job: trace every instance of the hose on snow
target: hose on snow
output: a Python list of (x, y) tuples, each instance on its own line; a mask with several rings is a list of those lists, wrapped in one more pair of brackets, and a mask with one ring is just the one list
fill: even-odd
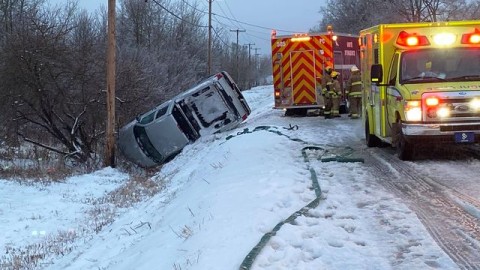
[[(341, 162), (364, 162), (363, 158), (350, 157), (354, 153), (354, 149), (350, 147), (341, 148), (333, 146), (327, 146), (311, 145), (302, 148), (301, 152), (310, 172), (310, 176), (315, 193), (315, 199), (308, 204), (292, 214), (286, 219), (280, 222), (269, 232), (263, 235), (259, 242), (257, 244), (247, 255), (242, 262), (239, 269), (242, 270), (249, 270), (256, 258), (271, 238), (273, 235), (274, 237), (284, 224), (291, 223), (299, 216), (305, 215), (309, 210), (317, 207), (322, 199), (322, 192), (318, 180), (316, 171), (310, 166), (310, 159), (306, 151), (320, 151), (325, 154), (317, 156), (317, 159), (323, 162), (330, 162), (334, 161)], [(248, 128), (234, 135), (230, 135), (225, 140), (229, 140), (237, 136), (252, 133), (258, 131), (267, 131), (282, 136), (284, 136), (293, 141), (302, 143), (303, 144), (311, 144), (298, 138), (293, 138), (277, 130), (277, 127), (267, 126), (259, 126), (250, 131)], [(284, 129), (291, 130), (298, 130), (298, 125), (290, 126), (288, 127), (284, 127)], [(336, 148), (337, 151), (330, 151), (325, 148)]]

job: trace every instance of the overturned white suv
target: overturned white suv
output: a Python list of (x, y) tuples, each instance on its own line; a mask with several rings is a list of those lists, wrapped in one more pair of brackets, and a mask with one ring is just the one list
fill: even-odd
[(139, 116), (134, 120), (123, 127), (119, 130), (118, 145), (120, 150), (127, 159), (143, 167), (152, 167), (166, 162), (175, 156), (188, 144), (195, 141), (201, 136), (217, 133), (234, 128), (247, 118), (251, 111), (240, 90), (228, 73), (224, 71), (211, 76), (197, 85), (146, 113)]

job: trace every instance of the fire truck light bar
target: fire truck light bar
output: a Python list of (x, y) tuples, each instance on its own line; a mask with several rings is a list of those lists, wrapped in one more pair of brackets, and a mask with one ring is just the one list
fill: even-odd
[(305, 36), (301, 37), (295, 37), (291, 38), (291, 42), (297, 42), (308, 41), (312, 38), (309, 36)]

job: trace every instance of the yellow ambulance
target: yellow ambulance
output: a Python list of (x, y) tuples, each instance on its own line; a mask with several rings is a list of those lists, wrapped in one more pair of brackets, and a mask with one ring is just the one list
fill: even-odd
[(365, 125), (366, 144), (370, 147), (378, 146), (383, 142), (388, 143), (395, 147), (401, 160), (413, 160), (418, 145), (432, 143), (478, 143), (480, 138), (480, 21), (453, 21), (449, 22), (435, 22), (388, 24), (378, 25), (361, 31), (359, 39), (363, 89), (362, 101), (363, 105), (362, 115)]

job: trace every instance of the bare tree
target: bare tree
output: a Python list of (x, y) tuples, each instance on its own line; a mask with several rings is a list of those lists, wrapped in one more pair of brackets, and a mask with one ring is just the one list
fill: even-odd
[(336, 32), (353, 33), (357, 33), (362, 29), (381, 23), (439, 21), (470, 19), (478, 18), (479, 8), (479, 1), (468, 3), (464, 0), (455, 1), (443, 0), (344, 0), (328, 0), (326, 7), (320, 10), (322, 17), (321, 23), (310, 30), (313, 31), (324, 32), (327, 25), (333, 25)]
[(98, 62), (99, 56), (94, 53), (98, 50), (92, 42), (95, 38), (91, 31), (94, 27), (86, 15), (75, 17), (75, 6), (68, 6), (62, 11), (58, 9), (48, 10), (33, 5), (25, 13), (22, 21), (17, 21), (5, 47), (5, 61), (8, 68), (4, 69), (4, 75), (9, 78), (6, 85), (10, 91), (4, 93), (6, 98), (15, 114), (13, 121), (17, 127), (17, 134), (27, 142), (37, 145), (71, 158), (84, 162), (89, 159), (94, 151), (92, 147), (98, 139), (99, 134), (103, 132), (102, 126), (97, 122), (99, 96), (101, 92), (99, 87), (100, 83), (97, 76), (102, 69)]
[(477, 1), (473, 1), (467, 5), (467, 10), (470, 18), (477, 18), (477, 20), (480, 16), (480, 1), (478, 0)]
[[(326, 7), (320, 10), (322, 17), (319, 25), (311, 29), (312, 32), (325, 32), (328, 24), (334, 26), (334, 31), (338, 32), (355, 34), (359, 32), (360, 30), (382, 22), (388, 23), (394, 21), (395, 17), (389, 11), (390, 4), (383, 0), (367, 0), (363, 1), (357, 0), (339, 0), (341, 1), (328, 0)], [(375, 10), (371, 8), (375, 6)]]
[[(28, 142), (81, 162), (92, 161), (97, 153), (102, 153), (106, 116), (104, 95), (105, 81), (105, 63), (107, 16), (105, 11), (92, 15), (80, 11), (74, 2), (69, 2), (62, 8), (45, 6), (45, 0), (0, 0), (0, 81), (0, 119), (4, 124), (0, 129), (3, 140)], [(117, 31), (117, 118), (119, 128), (138, 114), (148, 110), (180, 92), (185, 91), (206, 76), (207, 30), (203, 18), (206, 14), (200, 9), (198, 4), (184, 1), (174, 2), (167, 0), (146, 1), (130, 0), (121, 0), (117, 17), (119, 21)], [(213, 44), (213, 72), (225, 70), (234, 75), (236, 60), (234, 50), (221, 29), (216, 29)], [(248, 65), (248, 53), (243, 49), (238, 56), (242, 70), (252, 69), (251, 74), (258, 74), (259, 67), (258, 63), (252, 67)], [(247, 76), (242, 75), (237, 83), (246, 86)]]

